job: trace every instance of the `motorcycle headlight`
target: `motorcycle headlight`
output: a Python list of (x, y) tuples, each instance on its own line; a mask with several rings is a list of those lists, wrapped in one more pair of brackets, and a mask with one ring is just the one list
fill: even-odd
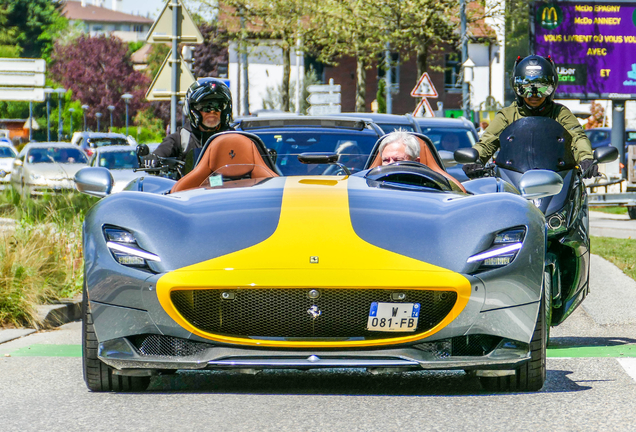
[(548, 236), (552, 236), (560, 234), (567, 231), (569, 223), (568, 222), (568, 205), (560, 210), (547, 216), (546, 219), (546, 223), (548, 230)]
[(526, 231), (525, 227), (518, 227), (497, 233), (490, 248), (478, 254), (472, 256), (468, 258), (467, 263), (481, 262), (480, 269), (491, 269), (506, 266), (512, 262), (523, 245)]
[(154, 261), (161, 262), (160, 257), (144, 250), (140, 248), (133, 234), (126, 230), (114, 227), (104, 227), (103, 231), (106, 240), (106, 244), (114, 259), (120, 264), (131, 267), (140, 268), (149, 268), (147, 261)]

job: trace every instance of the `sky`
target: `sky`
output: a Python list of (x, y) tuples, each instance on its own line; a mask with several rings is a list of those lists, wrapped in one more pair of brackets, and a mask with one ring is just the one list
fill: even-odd
[[(121, 12), (145, 16), (149, 15), (152, 18), (156, 18), (163, 8), (164, 4), (164, 0), (122, 0), (121, 6), (122, 8)], [(109, 8), (112, 7), (112, 0), (106, 0), (105, 6)]]

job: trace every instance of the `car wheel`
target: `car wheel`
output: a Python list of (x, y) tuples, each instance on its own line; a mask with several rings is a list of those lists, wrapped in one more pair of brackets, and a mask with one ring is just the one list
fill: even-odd
[(633, 220), (634, 219), (636, 219), (636, 208), (635, 206), (631, 206), (627, 208), (628, 212), (629, 218)]
[(530, 345), (530, 360), (515, 370), (515, 374), (501, 377), (480, 377), (480, 383), (485, 390), (492, 391), (538, 391), (543, 387), (546, 377), (546, 350), (549, 326), (547, 321), (548, 317), (545, 298), (550, 296), (544, 294), (541, 300), (536, 325)]
[(82, 339), (83, 369), (84, 379), (89, 390), (96, 392), (115, 391), (124, 392), (143, 391), (147, 389), (150, 381), (150, 377), (134, 377), (115, 375), (113, 373), (113, 369), (101, 361), (97, 356), (98, 346), (98, 342), (94, 329), (92, 317), (85, 288), (84, 289), (82, 308), (83, 316)]

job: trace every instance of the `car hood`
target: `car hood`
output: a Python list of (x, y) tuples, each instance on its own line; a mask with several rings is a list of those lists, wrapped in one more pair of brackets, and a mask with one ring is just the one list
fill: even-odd
[(114, 182), (113, 188), (111, 193), (121, 192), (124, 188), (127, 185), (133, 180), (140, 177), (147, 176), (147, 175), (144, 171), (137, 172), (127, 169), (115, 169), (110, 171), (113, 178)]
[[(370, 187), (364, 177), (325, 177), (294, 177), (266, 179), (249, 188), (198, 189), (167, 195), (125, 191), (102, 199), (86, 217), (85, 227), (118, 226), (133, 233), (140, 247), (162, 258), (155, 270), (161, 272), (180, 270), (225, 256), (263, 244), (274, 244), (270, 238), (276, 238), (277, 246), (257, 259), (241, 259), (237, 262), (224, 262), (227, 268), (237, 269), (246, 265), (251, 269), (284, 269), (307, 266), (311, 256), (318, 256), (321, 264), (335, 268), (350, 265), (356, 252), (356, 245), (364, 244), (456, 272), (468, 271), (467, 258), (489, 248), (497, 232), (517, 226), (527, 226), (530, 236), (544, 240), (544, 216), (533, 204), (512, 193), (469, 195), (458, 193), (392, 190)], [(391, 261), (378, 261), (371, 253), (356, 259), (356, 266), (370, 266), (374, 269), (392, 269)], [(286, 260), (277, 248), (286, 243), (288, 249), (300, 251), (292, 261)], [(94, 236), (87, 241), (104, 245), (103, 233), (95, 229)], [(85, 248), (89, 254), (94, 248), (88, 243)], [(86, 256), (86, 263), (92, 263), (91, 256)]]
[(68, 179), (73, 180), (76, 172), (87, 166), (87, 164), (77, 163), (69, 164), (47, 163), (43, 163), (39, 164), (28, 164), (28, 171), (42, 176), (46, 178), (55, 179)]

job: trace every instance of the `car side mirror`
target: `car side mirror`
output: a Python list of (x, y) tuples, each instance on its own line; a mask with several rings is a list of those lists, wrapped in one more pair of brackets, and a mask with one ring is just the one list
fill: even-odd
[(519, 182), (519, 189), (522, 196), (526, 199), (537, 199), (549, 196), (557, 195), (561, 190), (563, 186), (563, 179), (555, 172), (548, 170), (530, 170), (523, 174)]
[(15, 159), (13, 163), (15, 167), (16, 166), (23, 166), (23, 161), (19, 159)]
[(597, 148), (594, 152), (594, 160), (598, 163), (606, 163), (611, 162), (617, 159), (619, 155), (618, 149), (612, 146), (605, 146)]
[(457, 161), (455, 160), (453, 152), (452, 152), (445, 150), (440, 150), (438, 152), (446, 168), (455, 166), (457, 165)]
[(479, 159), (479, 154), (477, 150), (473, 148), (462, 148), (454, 151), (454, 160), (459, 163), (463, 164), (476, 163)]
[(77, 189), (81, 192), (90, 195), (100, 197), (105, 197), (111, 193), (114, 183), (112, 175), (107, 168), (99, 167), (87, 167), (79, 170), (74, 177)]

